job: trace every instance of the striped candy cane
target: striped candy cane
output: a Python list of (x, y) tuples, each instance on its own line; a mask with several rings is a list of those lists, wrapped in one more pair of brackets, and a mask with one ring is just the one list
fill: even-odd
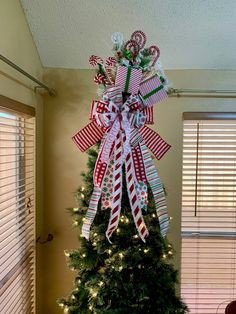
[(109, 222), (106, 234), (108, 241), (111, 242), (110, 239), (113, 233), (116, 229), (118, 225), (120, 216), (121, 208), (122, 186), (122, 163), (121, 159), (122, 155), (122, 150), (121, 133), (120, 131), (117, 135), (114, 150), (114, 161), (115, 161), (113, 177), (112, 208)]
[(159, 220), (160, 230), (162, 236), (166, 236), (168, 230), (169, 224), (169, 219), (167, 211), (166, 200), (164, 191), (162, 183), (159, 177), (153, 161), (147, 148), (143, 143), (140, 143), (140, 144), (143, 154), (144, 165), (145, 165), (147, 179), (152, 191), (154, 198), (156, 209), (157, 215)]
[(141, 209), (139, 205), (139, 199), (136, 191), (134, 177), (135, 177), (134, 172), (134, 167), (132, 159), (131, 153), (129, 152), (126, 157), (125, 163), (126, 169), (126, 175), (127, 189), (131, 208), (136, 227), (141, 238), (144, 242), (148, 235), (148, 231), (143, 218)]

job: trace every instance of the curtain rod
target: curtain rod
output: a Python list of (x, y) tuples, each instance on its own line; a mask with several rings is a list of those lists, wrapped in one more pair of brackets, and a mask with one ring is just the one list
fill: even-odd
[(2, 55), (0, 53), (0, 60), (1, 60), (16, 70), (36, 83), (41, 87), (48, 91), (49, 95), (52, 96), (56, 96), (56, 91), (52, 88), (49, 87), (31, 75), (8, 59)]
[(183, 97), (202, 98), (236, 98), (236, 90), (217, 90), (211, 89), (207, 90), (199, 89), (179, 89), (171, 88), (168, 92), (169, 95), (173, 97)]

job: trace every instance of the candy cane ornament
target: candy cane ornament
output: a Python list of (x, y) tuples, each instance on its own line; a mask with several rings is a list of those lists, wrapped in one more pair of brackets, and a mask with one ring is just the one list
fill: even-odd
[(131, 40), (133, 40), (138, 44), (139, 48), (139, 50), (143, 49), (146, 43), (146, 34), (143, 32), (139, 30), (138, 30), (134, 32), (133, 32), (131, 36)]

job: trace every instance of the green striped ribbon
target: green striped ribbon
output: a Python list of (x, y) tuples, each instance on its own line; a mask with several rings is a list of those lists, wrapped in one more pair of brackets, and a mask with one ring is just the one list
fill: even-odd
[(130, 84), (131, 71), (131, 67), (128, 67), (127, 72), (126, 80), (125, 87), (125, 92), (128, 92), (129, 82)]
[(161, 85), (160, 86), (153, 90), (147, 94), (142, 97), (145, 99), (147, 99), (148, 98), (162, 89), (163, 89), (163, 87), (165, 86)]

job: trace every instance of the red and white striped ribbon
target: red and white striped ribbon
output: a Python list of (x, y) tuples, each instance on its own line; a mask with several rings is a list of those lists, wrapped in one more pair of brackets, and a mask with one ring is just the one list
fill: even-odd
[(166, 236), (169, 226), (169, 219), (167, 211), (166, 201), (165, 194), (162, 183), (158, 175), (156, 168), (148, 150), (145, 144), (144, 143), (140, 143), (140, 145), (142, 152), (145, 167), (147, 179), (152, 191), (154, 199), (157, 214), (159, 221), (161, 235)]
[(139, 197), (138, 197), (135, 185), (135, 180), (134, 167), (132, 159), (131, 153), (129, 152), (126, 157), (125, 163), (126, 171), (126, 181), (128, 194), (132, 213), (136, 227), (141, 238), (145, 243), (145, 241), (148, 235), (148, 231), (143, 218), (142, 214), (142, 210), (141, 210)]
[(101, 140), (105, 132), (103, 128), (99, 127), (96, 123), (92, 121), (91, 123), (90, 123), (81, 130), (76, 134), (72, 137), (72, 139), (82, 152), (86, 151), (89, 148)]
[(149, 149), (151, 149), (153, 153), (158, 160), (160, 160), (163, 156), (171, 147), (171, 145), (170, 145), (161, 138), (159, 134), (145, 125), (139, 129), (139, 132), (144, 140)]
[(82, 228), (82, 236), (85, 237), (88, 241), (91, 226), (97, 212), (98, 204), (98, 203), (100, 199), (102, 190), (99, 187), (95, 186), (89, 203), (89, 207), (85, 216)]
[(122, 141), (121, 137), (122, 135), (120, 131), (117, 135), (115, 143), (114, 152), (114, 159), (115, 165), (114, 163), (113, 182), (113, 186), (112, 197), (113, 195), (112, 204), (112, 208), (109, 222), (106, 234), (108, 240), (110, 243), (110, 238), (116, 229), (118, 225), (120, 216), (121, 208), (122, 186), (122, 164), (121, 160), (122, 154)]

